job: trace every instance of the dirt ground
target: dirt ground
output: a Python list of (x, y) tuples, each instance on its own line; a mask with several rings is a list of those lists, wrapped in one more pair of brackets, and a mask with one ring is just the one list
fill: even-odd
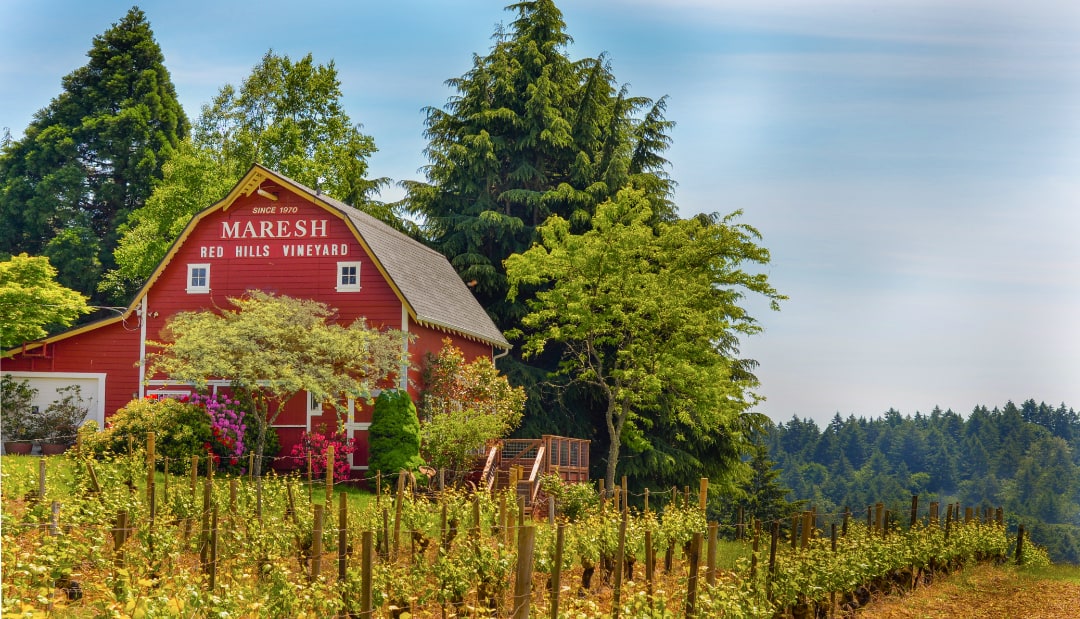
[(889, 597), (874, 601), (857, 613), (857, 617), (878, 619), (983, 618), (1006, 619), (1060, 619), (1080, 616), (1080, 570), (1064, 576), (1056, 570), (1051, 577), (1006, 569), (978, 566), (938, 581), (931, 586), (919, 589), (902, 597)]

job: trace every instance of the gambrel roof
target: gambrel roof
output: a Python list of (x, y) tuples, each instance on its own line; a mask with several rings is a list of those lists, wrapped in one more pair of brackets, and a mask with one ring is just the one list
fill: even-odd
[[(80, 326), (35, 343), (31, 348), (59, 340), (127, 318), (131, 315), (184, 243), (186, 239), (206, 217), (221, 210), (227, 210), (238, 198), (258, 191), (264, 182), (269, 181), (289, 189), (342, 220), (350, 229), (358, 242), (365, 248), (413, 321), (421, 325), (461, 336), (506, 350), (512, 347), (467, 287), (445, 256), (358, 209), (312, 189), (268, 168), (255, 163), (224, 199), (196, 214), (124, 312), (118, 316)], [(5, 351), (4, 356), (16, 354), (20, 349)]]

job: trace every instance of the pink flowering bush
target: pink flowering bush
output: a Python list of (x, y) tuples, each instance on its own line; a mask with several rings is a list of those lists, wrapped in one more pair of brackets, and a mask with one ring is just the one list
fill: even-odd
[(343, 431), (338, 431), (331, 434), (326, 433), (325, 426), (320, 426), (318, 431), (310, 433), (306, 432), (302, 433), (300, 441), (294, 445), (290, 455), (294, 464), (301, 470), (306, 471), (308, 456), (311, 455), (312, 472), (313, 476), (320, 477), (325, 474), (328, 447), (332, 445), (334, 449), (333, 475), (335, 482), (348, 480), (350, 472), (348, 456), (356, 450), (355, 439), (348, 439)]
[(186, 400), (191, 404), (204, 410), (210, 421), (211, 439), (205, 442), (203, 447), (214, 460), (215, 466), (222, 470), (241, 473), (246, 472), (246, 463), (243, 458), (245, 453), (245, 444), (244, 440), (247, 428), (244, 422), (245, 412), (237, 408), (238, 402), (222, 395), (211, 395), (195, 394)]

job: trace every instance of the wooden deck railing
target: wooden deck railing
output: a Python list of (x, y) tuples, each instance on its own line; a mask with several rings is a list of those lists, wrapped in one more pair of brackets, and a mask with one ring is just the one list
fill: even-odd
[(505, 439), (489, 448), (481, 477), (481, 486), (489, 490), (501, 484), (498, 480), (500, 472), (507, 472), (507, 479), (512, 468), (519, 467), (522, 472), (528, 472), (526, 477), (518, 479), (516, 493), (525, 500), (526, 506), (530, 508), (536, 501), (539, 494), (541, 477), (546, 474), (558, 474), (565, 482), (587, 482), (589, 478), (589, 440), (545, 435), (538, 439)]

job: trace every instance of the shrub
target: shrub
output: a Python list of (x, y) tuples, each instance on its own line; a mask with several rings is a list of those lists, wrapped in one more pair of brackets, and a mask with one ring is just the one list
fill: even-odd
[(317, 432), (309, 433), (303, 431), (300, 441), (294, 445), (290, 455), (293, 460), (293, 465), (305, 471), (309, 455), (312, 465), (312, 474), (317, 477), (322, 477), (325, 472), (327, 451), (331, 444), (334, 448), (334, 481), (344, 481), (348, 479), (350, 474), (350, 466), (347, 457), (355, 451), (355, 439), (349, 439), (342, 430), (328, 435), (324, 426), (320, 426)]
[(149, 432), (155, 432), (155, 448), (158, 456), (171, 458), (170, 472), (183, 472), (189, 467), (191, 455), (205, 455), (212, 438), (210, 418), (203, 407), (185, 401), (170, 399), (145, 398), (131, 401), (107, 419), (105, 431), (97, 433), (82, 432), (82, 447), (100, 456), (109, 453), (125, 453), (130, 438), (138, 448), (144, 445)]
[(80, 426), (86, 418), (89, 411), (89, 407), (81, 395), (81, 387), (76, 384), (56, 390), (58, 394), (62, 396), (59, 400), (52, 402), (39, 417), (38, 421), (40, 428), (38, 435), (44, 441), (52, 443), (73, 443)]
[(37, 393), (36, 389), (32, 388), (27, 380), (17, 381), (9, 374), (4, 374), (0, 387), (0, 428), (2, 432), (4, 441), (23, 441), (36, 440), (39, 436), (40, 425), (36, 423), (36, 417), (32, 411), (32, 401)]
[(425, 463), (419, 454), (420, 442), (420, 425), (415, 407), (408, 393), (402, 390), (383, 390), (376, 400), (369, 432), (370, 455), (369, 460), (369, 475), (380, 471), (384, 478), (388, 479), (402, 469), (414, 471)]

